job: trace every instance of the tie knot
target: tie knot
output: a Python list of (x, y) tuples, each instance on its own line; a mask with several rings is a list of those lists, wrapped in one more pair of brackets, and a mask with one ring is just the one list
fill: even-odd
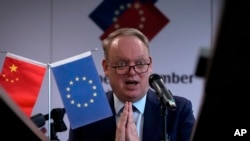
[(119, 115), (123, 112), (124, 106), (119, 110), (118, 115)]
[[(136, 125), (141, 114), (140, 111), (135, 107), (137, 106), (132, 105), (133, 115), (133, 117), (134, 119)], [(119, 117), (123, 111), (124, 107), (124, 106), (119, 110), (118, 115)]]
[[(133, 104), (132, 106), (133, 112), (137, 112), (140, 113), (140, 112)], [(124, 107), (124, 106), (119, 110), (118, 114), (120, 115), (123, 111)]]
[(133, 112), (139, 112), (139, 111), (134, 105), (132, 106)]

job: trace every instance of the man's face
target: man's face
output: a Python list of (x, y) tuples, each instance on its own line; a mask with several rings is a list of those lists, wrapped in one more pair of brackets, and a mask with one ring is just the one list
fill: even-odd
[[(108, 60), (103, 60), (103, 67), (105, 75), (109, 77), (111, 87), (114, 92), (121, 101), (136, 101), (145, 95), (149, 87), (148, 79), (152, 71), (152, 67), (151, 63), (152, 61), (147, 48), (137, 37), (131, 36), (124, 36), (115, 39), (112, 43), (108, 52)], [(137, 64), (136, 69), (139, 72), (141, 68), (146, 68), (146, 71), (142, 73), (137, 73), (133, 67), (123, 67), (126, 66), (133, 66)], [(127, 71), (125, 70), (130, 70), (125, 74), (116, 74), (119, 73), (123, 73)]]

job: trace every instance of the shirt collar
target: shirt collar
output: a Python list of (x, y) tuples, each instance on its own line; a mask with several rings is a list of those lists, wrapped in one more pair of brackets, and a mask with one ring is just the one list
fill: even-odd
[[(148, 94), (145, 94), (144, 97), (137, 101), (132, 104), (141, 112), (139, 113), (144, 113), (145, 106), (146, 100), (146, 95)], [(118, 114), (121, 109), (123, 108), (124, 104), (124, 102), (120, 101), (114, 93), (113, 94), (114, 100), (114, 104), (115, 112)]]
[(124, 105), (124, 103), (118, 99), (116, 95), (113, 93), (114, 101), (114, 106), (116, 114), (118, 114), (120, 110), (121, 110)]
[(139, 112), (143, 114), (144, 112), (146, 100), (146, 95), (148, 94), (146, 94), (143, 96), (144, 97), (139, 100), (133, 103), (133, 104), (139, 111)]

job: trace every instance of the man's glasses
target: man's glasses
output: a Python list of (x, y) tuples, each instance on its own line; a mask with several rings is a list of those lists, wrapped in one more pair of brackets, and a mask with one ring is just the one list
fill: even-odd
[(139, 74), (147, 72), (149, 67), (150, 63), (146, 63), (148, 64), (138, 64), (131, 66), (110, 66), (115, 69), (116, 74), (120, 75), (124, 75), (129, 73), (132, 67), (136, 73)]

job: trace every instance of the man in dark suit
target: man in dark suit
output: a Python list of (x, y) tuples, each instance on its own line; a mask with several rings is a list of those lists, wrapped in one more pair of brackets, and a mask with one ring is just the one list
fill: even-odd
[[(131, 28), (123, 28), (115, 31), (108, 36), (103, 42), (104, 58), (102, 62), (103, 70), (106, 76), (109, 78), (112, 91), (106, 94), (113, 112), (113, 116), (81, 127), (74, 130), (70, 129), (69, 134), (69, 141), (160, 141), (164, 139), (165, 135), (169, 137), (168, 141), (189, 141), (195, 120), (193, 113), (191, 101), (183, 97), (175, 96), (174, 97), (177, 107), (174, 111), (170, 110), (167, 110), (167, 125), (163, 124), (162, 111), (162, 106), (161, 102), (153, 90), (150, 89), (149, 84), (149, 77), (152, 73), (152, 59), (149, 53), (149, 42), (145, 35), (138, 30)], [(163, 128), (167, 129), (167, 133), (163, 133)]]

